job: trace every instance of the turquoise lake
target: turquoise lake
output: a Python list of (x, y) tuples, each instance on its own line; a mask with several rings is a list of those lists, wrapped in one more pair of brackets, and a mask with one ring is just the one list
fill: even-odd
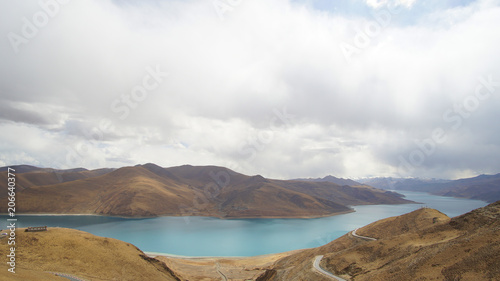
[[(143, 251), (165, 253), (188, 256), (250, 256), (281, 252), (299, 249), (321, 246), (343, 235), (352, 230), (383, 218), (404, 214), (425, 206), (436, 209), (451, 217), (456, 216), (486, 205), (484, 201), (453, 198), (432, 195), (425, 193), (398, 191), (408, 199), (424, 204), (384, 205), (354, 206), (356, 212), (342, 215), (312, 219), (235, 219), (227, 220), (205, 217), (165, 217), (142, 219), (132, 219), (97, 216), (34, 216), (26, 215), (18, 216), (17, 226), (21, 227), (46, 225), (73, 228), (89, 232), (96, 235), (114, 238), (134, 244)], [(0, 216), (7, 226), (7, 216)]]

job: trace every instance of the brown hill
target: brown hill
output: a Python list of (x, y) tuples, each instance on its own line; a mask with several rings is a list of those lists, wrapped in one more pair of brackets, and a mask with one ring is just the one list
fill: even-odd
[(374, 242), (348, 234), (322, 247), (304, 250), (279, 260), (259, 280), (330, 280), (312, 270), (312, 262), (317, 255), (324, 255), (320, 266), (330, 272), (347, 280), (500, 280), (500, 201), (461, 216), (450, 219), (436, 210), (424, 208), (405, 215), (377, 221), (356, 231), (356, 235), (378, 238)]
[(434, 194), (445, 196), (458, 197), (465, 198), (482, 200), (490, 203), (495, 201), (500, 200), (500, 173), (495, 175), (482, 175), (472, 178), (462, 179), (443, 184), (440, 185), (437, 190), (433, 191)]
[[(60, 170), (48, 168), (38, 168), (31, 166), (22, 165), (18, 166), (12, 166), (15, 170), (14, 174), (16, 175), (16, 187), (21, 190), (35, 186), (50, 185), (82, 179), (91, 178), (106, 174), (114, 170), (115, 169), (104, 169), (88, 170), (81, 168), (76, 169)], [(7, 182), (7, 170), (5, 166), (0, 169), (0, 181)], [(0, 197), (5, 197), (7, 194), (0, 194)]]
[[(91, 234), (77, 230), (61, 228), (48, 228), (48, 231), (40, 232), (24, 232), (22, 228), (16, 231), (16, 264), (15, 273), (8, 272), (6, 266), (0, 273), (0, 280), (69, 280), (64, 278), (58, 277), (49, 272), (63, 273), (88, 280), (181, 280), (162, 262), (148, 257), (141, 251), (131, 244), (114, 239), (95, 236)], [(5, 258), (10, 252), (10, 247), (7, 243), (7, 239), (3, 237), (0, 241), (0, 255)]]
[(482, 200), (491, 203), (500, 200), (500, 173), (495, 175), (480, 175), (476, 177), (453, 180), (431, 179), (422, 179), (414, 178), (410, 179), (404, 178), (374, 178), (362, 180), (362, 182), (378, 188), (397, 190), (405, 190), (423, 192), (428, 192), (432, 194), (444, 196), (464, 198)]
[(365, 185), (350, 179), (338, 178), (334, 176), (330, 175), (328, 175), (322, 178), (299, 178), (294, 180), (302, 181), (306, 181), (323, 182), (331, 182), (335, 183), (339, 185), (360, 186), (361, 186)]
[(342, 186), (329, 182), (309, 182), (290, 180), (277, 180), (267, 179), (259, 175), (251, 176), (242, 175), (226, 168), (213, 166), (194, 167), (190, 166), (179, 166), (165, 169), (195, 188), (202, 189), (219, 202), (218, 209), (224, 213), (226, 217), (299, 217), (322, 216), (352, 211), (346, 205), (381, 204), (400, 204), (412, 202), (401, 198), (399, 194), (367, 186)]
[[(67, 172), (67, 181), (61, 181), (50, 171), (35, 170), (17, 175), (17, 213), (26, 213), (97, 214), (136, 217), (146, 217), (164, 215), (194, 215), (230, 218), (279, 217), (318, 217), (353, 211), (345, 205), (377, 204), (398, 204), (411, 202), (401, 198), (398, 194), (364, 186), (360, 187), (342, 186), (327, 182), (315, 182), (285, 181), (267, 179), (261, 176), (247, 176), (222, 167), (210, 166), (193, 167), (187, 166), (163, 168), (153, 164), (147, 164), (131, 167), (125, 167), (112, 171), (104, 170)], [(0, 200), (1, 206), (7, 206), (5, 197)], [(6, 172), (0, 173), (5, 178)]]
[[(348, 186), (346, 185), (342, 186), (336, 185), (330, 182), (314, 182), (292, 181), (279, 181), (279, 183), (292, 190), (300, 191), (313, 196), (326, 199), (340, 204), (349, 205), (381, 204), (394, 204), (409, 203), (410, 201), (403, 199), (402, 195), (397, 193), (376, 188), (369, 186)], [(335, 189), (331, 187), (335, 185)]]
[(194, 191), (188, 189), (172, 180), (157, 175), (142, 167), (125, 167), (101, 176), (51, 185), (39, 186), (34, 186), (22, 191), (17, 194), (17, 200), (18, 212), (25, 213), (55, 213), (78, 214), (99, 214), (123, 216), (152, 216), (164, 214), (175, 214), (179, 212), (178, 204), (191, 204)]

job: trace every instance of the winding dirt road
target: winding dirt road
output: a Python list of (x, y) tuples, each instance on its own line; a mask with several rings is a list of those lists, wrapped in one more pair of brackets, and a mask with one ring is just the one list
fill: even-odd
[[(314, 261), (313, 264), (313, 269), (319, 273), (333, 280), (342, 281), (346, 281), (346, 280), (331, 273), (321, 268), (320, 265), (321, 260), (323, 257), (323, 255), (320, 255), (316, 256)], [(369, 241), (374, 241), (378, 239), (370, 237), (363, 236), (356, 234), (356, 231), (360, 228), (357, 228), (350, 233), (354, 237)]]
[(356, 232), (359, 228), (356, 229), (351, 232), (352, 236), (362, 239), (370, 241), (376, 241), (377, 239), (375, 238), (363, 236), (357, 235)]
[(313, 264), (313, 268), (318, 272), (323, 275), (332, 279), (333, 280), (342, 281), (346, 281), (346, 280), (331, 273), (321, 268), (320, 265), (321, 260), (323, 257), (323, 255), (320, 255), (316, 256), (314, 261)]
[(227, 281), (228, 280), (226, 276), (220, 271), (220, 266), (219, 262), (216, 262), (216, 270), (219, 275), (221, 275), (221, 279), (225, 281)]

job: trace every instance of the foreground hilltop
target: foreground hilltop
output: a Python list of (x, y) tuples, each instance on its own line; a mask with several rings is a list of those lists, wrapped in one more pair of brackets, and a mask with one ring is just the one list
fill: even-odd
[[(299, 218), (328, 216), (352, 211), (349, 205), (380, 204), (399, 204), (412, 202), (402, 198), (399, 194), (367, 186), (343, 186), (329, 182), (313, 182), (277, 180), (267, 179), (261, 176), (247, 176), (223, 167), (209, 166), (184, 166), (164, 168), (151, 164), (115, 169), (103, 169), (90, 171), (83, 169), (77, 169), (62, 171), (23, 166), (24, 173), (17, 173), (17, 213), (92, 214), (137, 217), (197, 215), (225, 218)], [(0, 206), (7, 206), (6, 191), (0, 197)], [(0, 176), (6, 182), (7, 172), (3, 171)]]
[[(49, 228), (48, 231), (38, 232), (24, 232), (24, 229), (18, 229), (16, 233), (16, 249), (15, 253), (16, 261), (15, 273), (8, 272), (6, 265), (0, 273), (0, 280), (69, 280), (58, 276), (53, 273), (59, 273), (86, 280), (154, 280), (181, 281), (163, 262), (149, 257), (132, 244), (114, 239), (101, 237), (77, 230), (61, 228)], [(0, 253), (3, 258), (9, 255), (8, 239), (4, 238), (0, 240)]]
[(487, 206), (451, 219), (434, 209), (423, 208), (407, 214), (378, 221), (343, 236), (321, 247), (304, 250), (279, 260), (257, 280), (332, 280), (312, 269), (313, 260), (319, 255), (323, 255), (319, 266), (331, 273), (347, 280), (500, 280), (500, 201)]

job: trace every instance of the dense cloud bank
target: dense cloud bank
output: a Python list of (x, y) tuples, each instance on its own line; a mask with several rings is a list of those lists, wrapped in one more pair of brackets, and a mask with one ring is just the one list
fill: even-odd
[(500, 1), (482, 0), (456, 4), (451, 1), (338, 1), (337, 5), (320, 1), (247, 1), (243, 0), (163, 1), (77, 1), (47, 0), (22, 2), (2, 0), (0, 12), (0, 60), (0, 165), (28, 164), (61, 168), (80, 167), (114, 167), (149, 162), (165, 166), (211, 164), (227, 166), (240, 172), (280, 178), (314, 177), (332, 174), (345, 177), (384, 176), (456, 177), (500, 172), (500, 133), (495, 122), (500, 119), (500, 31)]

